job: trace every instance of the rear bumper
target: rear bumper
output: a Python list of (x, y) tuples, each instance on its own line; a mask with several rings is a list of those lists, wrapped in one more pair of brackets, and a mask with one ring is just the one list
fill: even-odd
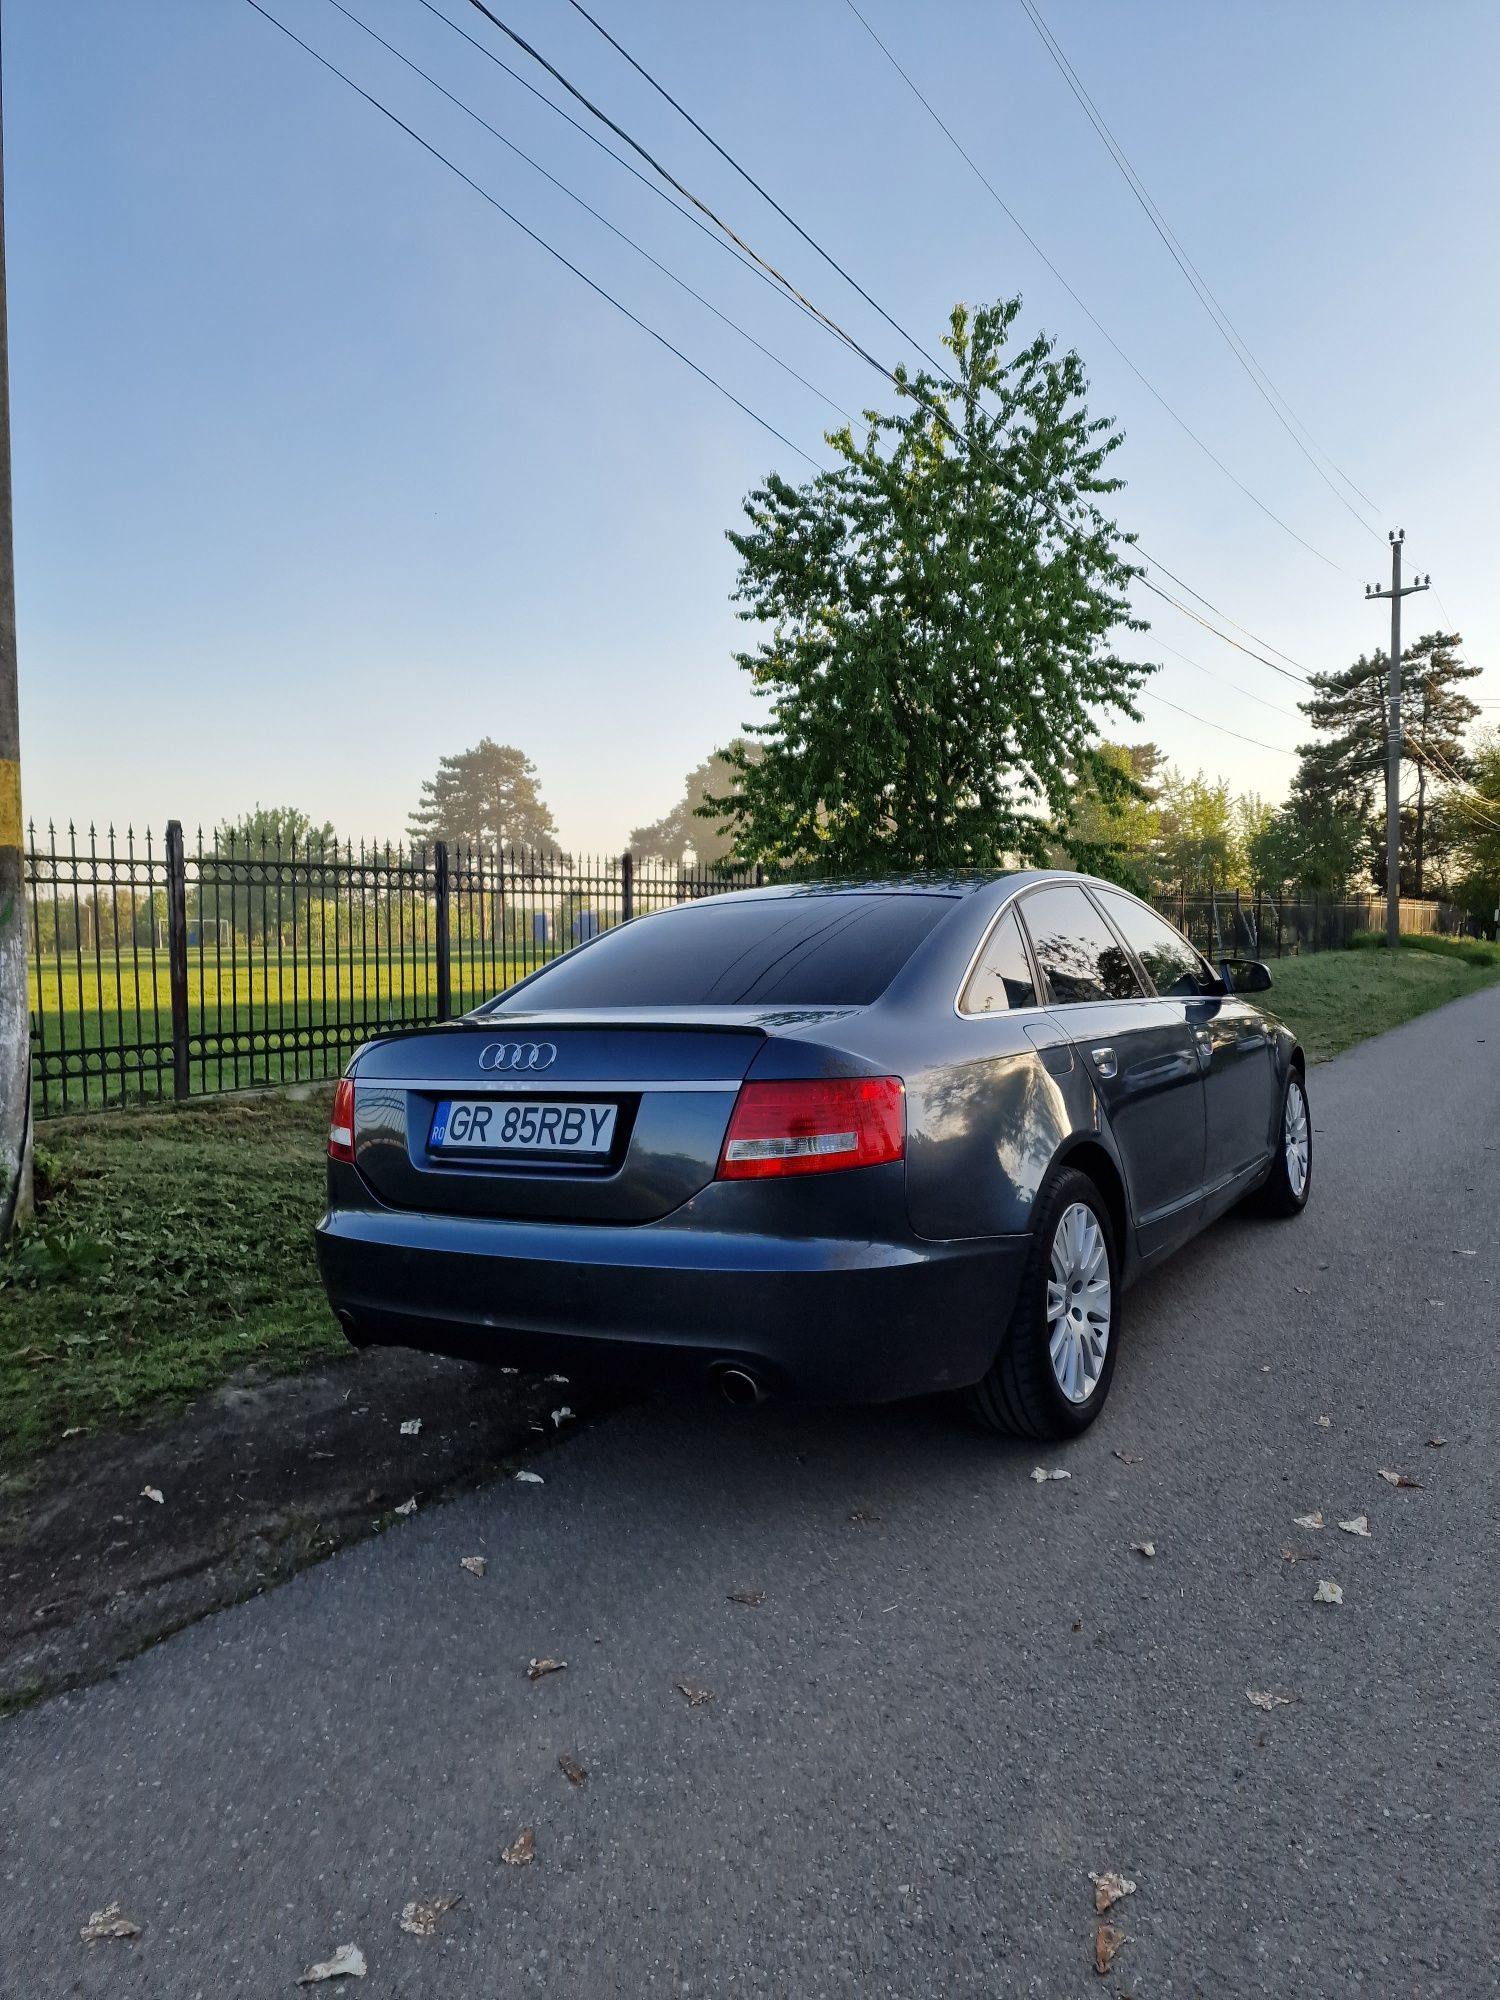
[(934, 1243), (905, 1234), (879, 1239), (715, 1227), (713, 1215), (682, 1212), (650, 1225), (600, 1226), (426, 1215), (371, 1206), (364, 1190), (362, 1206), (331, 1206), (316, 1227), (318, 1262), (331, 1305), (355, 1342), (399, 1345), (532, 1369), (635, 1382), (666, 1375), (703, 1377), (726, 1363), (753, 1371), (771, 1388), (818, 1399), (876, 1402), (966, 1385), (982, 1377), (999, 1344), (1029, 1242), (1024, 1236)]

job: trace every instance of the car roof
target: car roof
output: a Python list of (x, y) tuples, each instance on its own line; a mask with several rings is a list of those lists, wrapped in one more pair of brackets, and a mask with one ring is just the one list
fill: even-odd
[[(1086, 883), (1096, 887), (1120, 889), (1119, 885), (1077, 871), (1062, 869), (972, 870), (954, 871), (910, 871), (865, 878), (838, 877), (770, 882), (759, 887), (724, 891), (712, 901), (780, 898), (812, 895), (937, 894), (952, 897), (968, 897), (1004, 886), (1007, 893), (1042, 883)], [(668, 907), (682, 908), (694, 906), (686, 904)]]

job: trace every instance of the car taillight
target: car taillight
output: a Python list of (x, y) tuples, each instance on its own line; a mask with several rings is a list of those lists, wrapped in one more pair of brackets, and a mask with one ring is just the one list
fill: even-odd
[(329, 1159), (350, 1163), (354, 1162), (354, 1081), (345, 1076), (337, 1082), (333, 1103), (327, 1150)]
[(822, 1172), (895, 1161), (905, 1157), (904, 1084), (896, 1077), (751, 1081), (741, 1085), (717, 1168), (719, 1179), (762, 1178)]

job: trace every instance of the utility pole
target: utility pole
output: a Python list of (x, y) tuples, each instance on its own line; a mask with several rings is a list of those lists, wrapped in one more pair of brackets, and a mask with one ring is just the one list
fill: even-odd
[(5, 287), (3, 137), (0, 133), (0, 1246), (6, 1241), (15, 1222), (29, 1215), (32, 1197), (30, 1065), (26, 911), (24, 883), (13, 540), (7, 321)]
[(1386, 774), (1387, 833), (1386, 837), (1387, 899), (1386, 939), (1388, 948), (1395, 951), (1399, 942), (1399, 789), (1402, 748), (1401, 704), (1401, 601), (1404, 596), (1430, 588), (1430, 574), (1403, 587), (1401, 580), (1401, 560), (1405, 529), (1390, 532), (1392, 575), (1390, 589), (1366, 585), (1366, 600), (1391, 599), (1391, 634), (1386, 745)]

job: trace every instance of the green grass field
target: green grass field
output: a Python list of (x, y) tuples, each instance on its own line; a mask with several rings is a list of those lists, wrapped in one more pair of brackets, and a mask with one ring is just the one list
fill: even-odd
[[(436, 1018), (436, 966), (432, 957), (343, 957), (328, 964), (266, 960), (241, 948), (237, 956), (191, 953), (187, 972), (192, 1095), (335, 1076), (350, 1051), (368, 1033)], [(42, 1116), (149, 1101), (172, 1095), (170, 980), (164, 954), (115, 964), (111, 955), (44, 963), (40, 977), (32, 966), (29, 998), (34, 1024), (34, 1089)], [(504, 988), (553, 954), (533, 949), (529, 957), (485, 958), (455, 951), (450, 975), (455, 1012)]]

